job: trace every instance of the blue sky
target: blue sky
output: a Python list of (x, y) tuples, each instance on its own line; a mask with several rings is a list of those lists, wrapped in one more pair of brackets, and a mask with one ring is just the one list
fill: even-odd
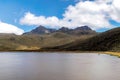
[[(52, 28), (59, 28), (63, 26), (67, 26), (70, 28), (74, 28), (78, 26), (87, 25), (94, 29), (98, 31), (103, 31), (120, 25), (120, 16), (116, 13), (108, 14), (107, 8), (113, 4), (108, 5), (107, 3), (109, 2), (105, 2), (105, 0), (102, 1), (104, 2), (99, 2), (103, 0), (95, 0), (98, 2), (87, 0), (82, 1), (74, 0), (0, 0), (0, 19), (1, 23), (9, 24), (13, 26), (21, 29), (25, 31), (29, 31), (39, 25), (41, 25)], [(98, 15), (98, 14), (94, 12), (93, 11), (92, 16), (89, 10), (94, 11), (98, 10), (99, 9), (94, 10), (91, 8), (87, 10), (86, 9), (86, 7), (90, 7), (92, 3), (94, 5), (96, 6), (96, 4), (100, 4), (100, 6), (105, 6), (106, 8), (102, 8), (97, 12), (100, 12), (100, 16), (105, 16), (106, 18), (106, 14), (111, 15), (108, 17), (110, 17), (109, 19), (105, 18), (101, 18), (97, 17)], [(102, 19), (104, 24), (100, 26), (97, 25), (101, 23), (98, 21), (98, 24), (94, 24), (97, 23), (97, 21), (94, 19), (100, 19), (101, 21), (102, 23)], [(77, 15), (80, 15), (79, 18), (80, 19), (81, 18), (82, 20), (79, 20), (75, 17), (77, 16), (73, 16), (71, 15), (76, 15), (77, 11), (79, 11), (80, 14)], [(96, 17), (93, 19), (94, 21), (88, 19), (90, 18), (91, 18), (94, 13), (96, 14)], [(87, 20), (83, 20), (82, 15), (82, 14), (86, 13), (86, 14), (87, 15), (83, 15), (88, 21)], [(28, 19), (29, 15), (31, 17), (32, 15), (32, 19), (30, 19), (30, 20)], [(100, 11), (102, 11), (104, 10), (105, 14), (102, 13), (102, 15)], [(113, 3), (115, 4), (117, 0), (112, 0), (115, 1), (111, 3)], [(118, 6), (116, 6), (118, 9), (118, 11), (120, 7)], [(3, 28), (5, 26), (0, 26), (0, 28)], [(44, 17), (44, 21), (42, 18), (39, 17)], [(33, 20), (34, 23), (31, 23), (32, 20)], [(74, 21), (70, 23), (70, 20)], [(41, 22), (42, 20), (46, 23)], [(54, 23), (57, 19), (58, 21)], [(107, 0), (107, 1), (111, 1), (111, 0)], [(111, 11), (109, 12), (113, 12), (115, 11)], [(117, 19), (116, 16), (119, 17)], [(120, 2), (119, 0), (118, 4)], [(86, 17), (89, 16), (91, 16), (90, 17)], [(50, 21), (52, 22), (50, 23), (49, 23)], [(112, 15), (117, 15), (115, 16)], [(36, 19), (36, 22), (34, 22), (35, 21)], [(5, 27), (8, 28), (10, 27)], [(84, 8), (85, 10), (83, 10)], [(111, 8), (110, 10), (112, 10)], [(76, 13), (74, 13), (75, 11)], [(26, 17), (27, 15), (28, 17)], [(52, 21), (50, 20), (54, 20)], [(81, 6), (82, 5), (84, 6)], [(77, 10), (74, 10), (75, 9)], [(105, 22), (107, 23), (104, 23)], [(59, 25), (61, 26), (58, 26)]]
[(67, 6), (71, 4), (73, 5), (75, 4), (74, 0), (67, 1), (61, 0), (0, 0), (0, 20), (7, 23), (15, 25), (25, 30), (25, 31), (32, 30), (30, 29), (35, 27), (33, 26), (28, 27), (25, 25), (20, 25), (19, 23), (19, 19), (27, 12), (31, 12), (37, 15), (52, 16), (56, 16), (60, 18), (63, 16), (61, 15), (64, 11)]

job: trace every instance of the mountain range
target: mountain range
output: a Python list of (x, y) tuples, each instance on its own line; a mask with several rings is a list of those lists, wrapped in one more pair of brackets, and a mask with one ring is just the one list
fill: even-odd
[(29, 34), (41, 34), (39, 35), (44, 34), (49, 34), (57, 32), (60, 32), (72, 35), (84, 35), (91, 34), (95, 34), (96, 32), (89, 27), (88, 26), (84, 26), (78, 27), (74, 29), (70, 29), (66, 27), (62, 27), (59, 29), (58, 30), (54, 29), (45, 28), (44, 26), (38, 26), (38, 27), (34, 29), (29, 32), (23, 33), (28, 35)]
[[(96, 33), (96, 32), (89, 28), (90, 27), (84, 26), (80, 27), (79, 30), (73, 29), (69, 29), (64, 27), (63, 29), (63, 27), (57, 30), (55, 29), (50, 29), (46, 28), (43, 26), (38, 26), (38, 27), (34, 29), (29, 32), (24, 33), (23, 35), (7, 34), (0, 34), (0, 50), (2, 51), (11, 50), (15, 51), (13, 50), (39, 50), (44, 47), (51, 47), (58, 46), (62, 45), (67, 44), (74, 41), (78, 39), (84, 39), (88, 37), (90, 37), (97, 34)], [(79, 32), (79, 35), (76, 35), (76, 33), (78, 34)]]
[(120, 51), (120, 27), (109, 30), (105, 32), (99, 33), (98, 33), (90, 28), (91, 27), (85, 26), (78, 27), (74, 29), (70, 29), (66, 27), (62, 27), (59, 29), (50, 29), (43, 26), (38, 26), (38, 27), (34, 29), (29, 32), (24, 33), (23, 35), (7, 34), (0, 34), (0, 51)]

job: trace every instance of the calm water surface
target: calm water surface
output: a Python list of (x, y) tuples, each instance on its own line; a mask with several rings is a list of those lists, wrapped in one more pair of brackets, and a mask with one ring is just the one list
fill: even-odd
[(74, 53), (66, 53), (68, 54), (60, 53), (38, 53), (30, 52), (32, 53), (26, 52), (0, 52), (0, 80), (120, 80), (120, 58), (103, 54), (102, 55), (94, 54), (89, 53), (91, 54), (86, 53), (82, 54)]

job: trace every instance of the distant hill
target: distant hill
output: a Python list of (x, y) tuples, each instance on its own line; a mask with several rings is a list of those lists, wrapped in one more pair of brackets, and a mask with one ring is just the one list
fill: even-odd
[(83, 51), (120, 51), (120, 27), (117, 28), (113, 29), (112, 29), (97, 35), (83, 40), (78, 40), (71, 43), (60, 46), (58, 46), (50, 48), (51, 47), (47, 48), (45, 48), (43, 49), (50, 50), (62, 50), (66, 51), (64, 50), (71, 51), (78, 51), (76, 50)]
[(84, 26), (78, 27), (74, 29), (70, 29), (66, 27), (63, 27), (57, 30), (55, 29), (46, 28), (43, 26), (38, 26), (38, 27), (34, 29), (29, 32), (24, 33), (24, 35), (27, 34), (27, 35), (36, 34), (41, 34), (39, 35), (44, 34), (49, 34), (53, 33), (60, 32), (72, 35), (85, 35), (92, 34), (96, 34), (96, 32), (89, 27), (88, 26)]

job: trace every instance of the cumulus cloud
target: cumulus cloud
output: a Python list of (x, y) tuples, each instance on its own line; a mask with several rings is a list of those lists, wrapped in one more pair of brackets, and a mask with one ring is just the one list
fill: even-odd
[(119, 16), (120, 10), (120, 0), (114, 0), (112, 3), (110, 15), (112, 19), (118, 22), (120, 22), (120, 14)]
[(28, 11), (22, 19), (21, 17), (20, 23), (30, 25), (41, 25), (54, 27), (55, 26), (59, 26), (59, 19), (58, 18), (54, 16), (50, 17), (40, 16), (36, 16), (33, 14), (29, 12)]
[(92, 1), (88, 0), (84, 1), (86, 0), (80, 0), (76, 5), (72, 6), (74, 5), (69, 5), (65, 11), (63, 15), (63, 18), (61, 19), (57, 18), (59, 17), (53, 16), (48, 17), (42, 16), (36, 16), (36, 15), (29, 12), (25, 13), (24, 18), (23, 16), (20, 20), (20, 23), (26, 25), (38, 25), (49, 26), (53, 28), (65, 26), (65, 27), (74, 28), (80, 26), (87, 25), (91, 27), (91, 28), (95, 30), (103, 28), (110, 28), (114, 26), (110, 22), (110, 20), (113, 20), (117, 22), (120, 22), (120, 14), (119, 16), (120, 10), (120, 4), (119, 6), (120, 1), (118, 0), (98, 0)]
[(21, 35), (24, 31), (21, 29), (20, 29), (17, 27), (13, 25), (5, 23), (0, 21), (0, 33), (13, 33), (17, 35)]

